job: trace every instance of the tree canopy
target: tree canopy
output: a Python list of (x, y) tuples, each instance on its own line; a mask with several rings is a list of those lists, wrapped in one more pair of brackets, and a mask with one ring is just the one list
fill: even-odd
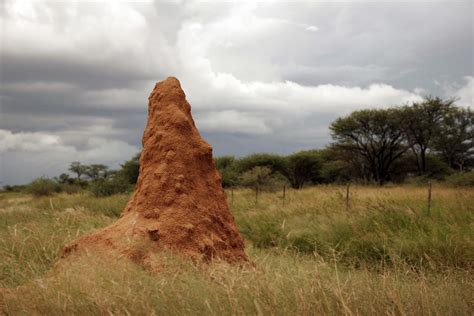
[(379, 109), (375, 110), (362, 110), (354, 112), (347, 116), (338, 119), (330, 125), (331, 134), (336, 142), (335, 148), (348, 153), (362, 158), (361, 165), (362, 170), (366, 173), (376, 182), (382, 184), (390, 179), (390, 173), (395, 161), (403, 155), (408, 149), (405, 141), (403, 131), (400, 129), (401, 121), (400, 109)]

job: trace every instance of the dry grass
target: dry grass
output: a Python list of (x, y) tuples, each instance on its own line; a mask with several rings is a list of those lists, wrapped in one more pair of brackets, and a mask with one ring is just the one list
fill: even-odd
[(474, 245), (473, 240), (474, 190), (434, 187), (431, 214), (426, 210), (426, 188), (412, 187), (356, 187), (352, 189), (350, 211), (345, 210), (344, 188), (328, 186), (288, 192), (286, 204), (282, 206), (281, 193), (262, 193), (256, 206), (254, 192), (247, 190), (236, 190), (231, 208), (248, 245), (247, 251), (258, 267), (234, 267), (221, 263), (203, 265), (187, 262), (172, 254), (160, 254), (166, 268), (158, 275), (152, 275), (132, 263), (94, 256), (71, 261), (68, 269), (54, 267), (62, 245), (77, 236), (113, 222), (129, 196), (124, 195), (107, 198), (96, 198), (86, 195), (57, 195), (51, 198), (36, 198), (15, 194), (0, 194), (0, 287), (21, 287), (5, 296), (4, 303), (7, 314), (46, 314), (50, 315), (77, 314), (168, 314), (256, 315), (321, 314), (375, 315), (391, 314), (407, 315), (471, 315), (474, 310), (472, 266)]

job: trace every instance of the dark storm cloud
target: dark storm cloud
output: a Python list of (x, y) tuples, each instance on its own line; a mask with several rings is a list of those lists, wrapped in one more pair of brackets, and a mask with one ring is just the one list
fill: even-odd
[[(74, 86), (65, 85), (61, 83), (48, 85), (34, 84), (25, 86), (4, 84), (0, 90), (2, 94), (2, 105), (5, 113), (43, 115), (60, 115), (69, 114), (72, 116), (80, 115), (93, 116), (107, 116), (114, 113), (123, 114), (130, 114), (135, 113), (140, 108), (146, 107), (146, 93), (137, 97), (133, 96), (127, 99), (122, 99), (114, 100), (113, 106), (110, 105), (110, 101), (106, 99), (107, 97), (114, 98), (114, 94), (120, 93), (120, 90), (104, 91), (97, 92), (104, 95), (97, 95), (92, 91)], [(125, 91), (131, 94), (135, 91), (130, 87)], [(154, 85), (147, 84), (146, 86), (152, 87)]]
[(0, 58), (1, 104), (0, 131), (0, 181), (11, 183), (25, 182), (36, 176), (55, 175), (66, 170), (69, 161), (98, 162), (116, 166), (140, 150), (142, 133), (147, 114), (147, 98), (156, 81), (173, 74), (180, 79), (189, 101), (198, 127), (213, 146), (217, 155), (240, 155), (263, 151), (285, 153), (324, 146), (330, 139), (327, 127), (336, 117), (362, 107), (377, 107), (417, 100), (424, 94), (459, 96), (463, 105), (472, 105), (473, 73), (472, 1), (440, 2), (320, 2), (314, 1), (282, 2), (278, 1), (258, 2), (161, 1), (129, 3), (119, 1), (76, 3), (42, 1), (28, 2), (4, 1), (0, 7), (2, 29)]
[(132, 87), (144, 80), (154, 80), (159, 73), (154, 73), (132, 68), (134, 66), (127, 63), (127, 56), (115, 56), (121, 63), (105, 63), (101, 61), (95, 61), (92, 63), (86, 60), (81, 60), (79, 56), (36, 56), (33, 54), (20, 56), (6, 53), (2, 55), (2, 84), (37, 82), (58, 82), (74, 84), (82, 88), (95, 90), (99, 89)]
[[(326, 83), (349, 85), (365, 85), (371, 82), (378, 81), (404, 88), (422, 87), (439, 94), (439, 88), (434, 85), (433, 78), (443, 78), (447, 81), (456, 81), (464, 76), (473, 74), (473, 34), (472, 19), (473, 5), (472, 1), (434, 2), (416, 2), (410, 3), (385, 2), (353, 3), (302, 3), (298, 6), (288, 2), (264, 6), (257, 12), (263, 16), (284, 19), (318, 27), (318, 32), (303, 34), (293, 28), (294, 37), (280, 37), (276, 33), (271, 45), (263, 48), (266, 56), (270, 56), (282, 69), (283, 79), (293, 80), (306, 85), (316, 85)], [(261, 42), (257, 42), (246, 48), (247, 52), (253, 52)]]

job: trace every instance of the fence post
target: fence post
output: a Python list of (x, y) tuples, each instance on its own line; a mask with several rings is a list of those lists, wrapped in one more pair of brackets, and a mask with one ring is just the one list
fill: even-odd
[(259, 187), (257, 184), (256, 188), (255, 203), (257, 206), (258, 202), (258, 197)]
[(347, 183), (346, 190), (346, 211), (350, 210), (349, 209), (349, 205), (350, 189), (350, 183)]
[(429, 184), (428, 193), (428, 214), (429, 216), (431, 212), (432, 196), (432, 184), (430, 180)]
[(286, 191), (286, 185), (284, 185), (283, 188), (283, 200), (282, 198), (283, 207), (285, 205), (285, 201)]
[(231, 188), (231, 205), (233, 205), (234, 201), (234, 191), (232, 186)]

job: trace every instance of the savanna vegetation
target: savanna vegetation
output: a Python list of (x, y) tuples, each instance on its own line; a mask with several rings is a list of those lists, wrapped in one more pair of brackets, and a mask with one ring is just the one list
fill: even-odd
[[(326, 148), (296, 152), (286, 156), (268, 153), (260, 153), (238, 158), (231, 156), (224, 156), (216, 158), (216, 165), (221, 174), (223, 187), (234, 187), (256, 188), (266, 191), (280, 190), (284, 186), (300, 189), (307, 185), (353, 183), (385, 185), (387, 183), (425, 183), (429, 181), (444, 181), (448, 184), (456, 186), (474, 186), (474, 175), (472, 171), (474, 164), (474, 113), (467, 109), (456, 106), (454, 100), (445, 100), (435, 97), (426, 97), (422, 102), (382, 109), (369, 109), (356, 111), (346, 116), (336, 119), (329, 127), (333, 140)], [(110, 170), (107, 166), (99, 164), (85, 165), (79, 162), (72, 162), (69, 169), (71, 174), (64, 173), (52, 179), (40, 178), (25, 186), (5, 186), (4, 191), (25, 191), (38, 195), (46, 195), (61, 191), (73, 193), (83, 189), (89, 190), (97, 196), (104, 196), (132, 191), (138, 178), (140, 153), (122, 164), (120, 170)]]
[[(24, 186), (5, 186), (0, 195), (0, 288), (15, 288), (15, 292), (0, 289), (0, 309), (11, 315), (22, 314), (194, 314), (258, 314), (291, 315), (295, 314), (402, 315), (471, 315), (473, 311), (474, 213), (474, 136), (472, 111), (456, 107), (454, 101), (428, 97), (422, 102), (389, 108), (357, 111), (336, 120), (330, 126), (333, 142), (325, 148), (298, 152), (286, 156), (264, 153), (241, 157), (224, 156), (216, 159), (231, 209), (255, 266), (231, 266), (218, 262), (207, 264), (186, 261), (175, 254), (162, 253), (163, 271), (158, 275), (152, 274), (125, 260), (84, 256), (70, 263), (66, 270), (56, 267), (63, 245), (79, 236), (110, 224), (118, 218), (138, 178), (139, 154), (123, 164), (119, 170), (110, 170), (106, 165), (72, 162), (68, 171), (54, 178), (40, 178)], [(428, 181), (433, 184), (432, 201), (428, 208)], [(351, 183), (348, 204), (346, 198), (346, 183)]]
[(164, 270), (158, 275), (152, 274), (127, 261), (85, 256), (72, 262), (67, 270), (55, 268), (63, 244), (116, 220), (128, 199), (128, 193), (106, 197), (96, 197), (87, 191), (73, 194), (60, 193), (42, 197), (22, 193), (6, 192), (0, 194), (0, 287), (18, 289), (10, 294), (4, 291), (4, 308), (8, 314), (210, 314), (214, 315), (231, 314), (352, 314), (370, 315), (393, 314), (428, 315), (470, 315), (474, 307), (472, 299), (473, 287), (474, 233), (472, 228), (474, 209), (474, 193), (473, 189), (447, 187), (436, 184), (433, 188), (433, 203), (428, 213), (426, 187), (412, 186), (352, 186), (349, 209), (345, 202), (345, 187), (328, 185), (286, 191), (284, 206), (281, 192), (261, 192), (256, 205), (254, 190), (236, 188), (228, 199), (239, 229), (246, 241), (247, 251), (256, 265), (239, 267), (220, 263), (203, 264), (188, 262), (173, 254), (161, 254)]

